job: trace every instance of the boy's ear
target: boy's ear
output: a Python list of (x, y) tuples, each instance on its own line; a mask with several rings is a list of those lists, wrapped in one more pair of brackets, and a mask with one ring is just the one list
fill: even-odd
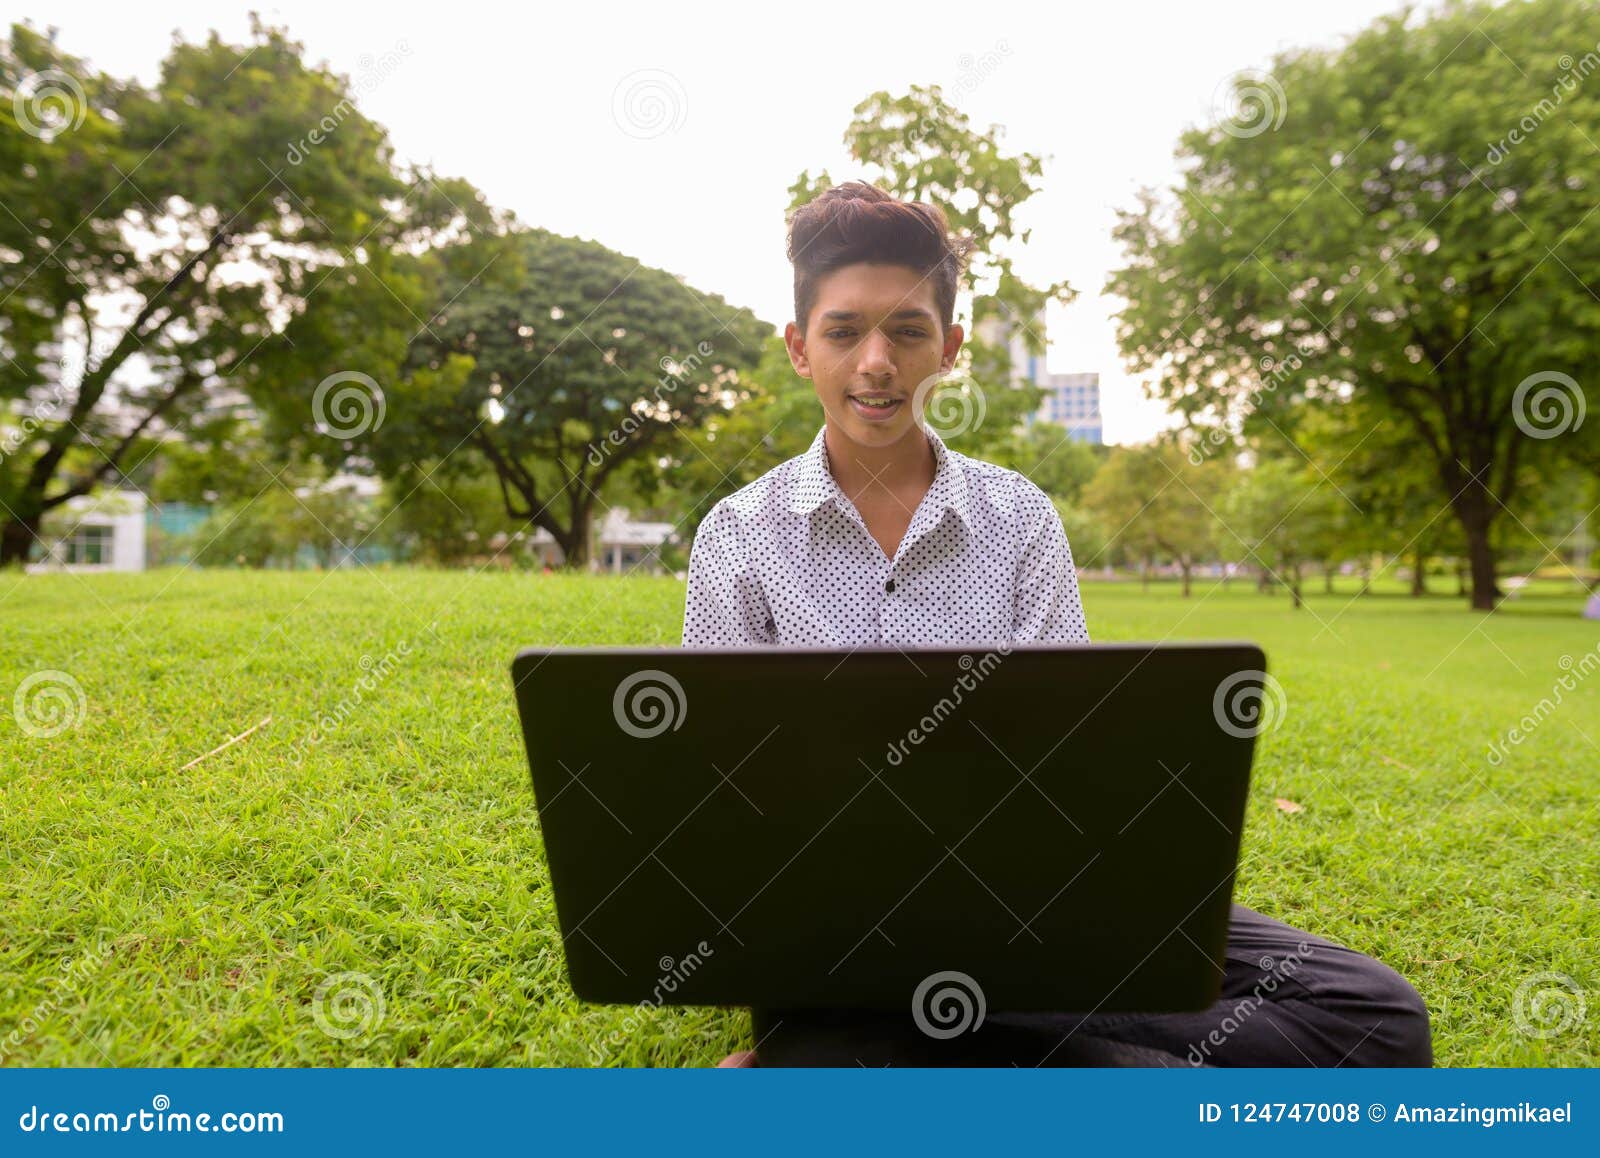
[(964, 329), (958, 324), (953, 324), (945, 331), (943, 347), (941, 354), (941, 369), (947, 372), (952, 369), (964, 341)]
[(791, 322), (785, 326), (784, 337), (785, 345), (795, 371), (800, 377), (810, 379), (812, 375), (805, 347), (804, 335), (795, 323)]

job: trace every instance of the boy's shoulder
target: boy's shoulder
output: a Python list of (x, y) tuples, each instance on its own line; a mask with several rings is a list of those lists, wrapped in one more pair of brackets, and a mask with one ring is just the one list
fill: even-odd
[[(1012, 519), (1055, 509), (1049, 496), (1022, 471), (961, 453), (944, 443), (950, 468), (961, 477), (974, 515), (990, 512), (1003, 518)], [(729, 518), (744, 526), (764, 519), (774, 512), (786, 510), (808, 459), (816, 454), (816, 442), (805, 451), (781, 462), (718, 501), (708, 513), (705, 522), (713, 525)]]

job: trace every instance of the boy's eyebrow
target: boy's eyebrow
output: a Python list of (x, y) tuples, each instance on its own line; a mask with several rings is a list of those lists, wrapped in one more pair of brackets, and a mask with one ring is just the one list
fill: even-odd
[[(918, 307), (909, 307), (897, 311), (890, 315), (891, 319), (919, 318), (931, 321), (933, 317), (931, 311)], [(863, 315), (858, 311), (854, 311), (834, 309), (826, 311), (822, 314), (823, 319), (834, 321), (853, 321), (861, 319)]]

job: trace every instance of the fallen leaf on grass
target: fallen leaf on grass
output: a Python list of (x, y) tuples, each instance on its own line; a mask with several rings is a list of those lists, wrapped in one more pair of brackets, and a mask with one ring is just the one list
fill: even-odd
[(1304, 811), (1303, 806), (1295, 801), (1280, 797), (1274, 799), (1274, 803), (1279, 810), (1286, 814), (1292, 814)]

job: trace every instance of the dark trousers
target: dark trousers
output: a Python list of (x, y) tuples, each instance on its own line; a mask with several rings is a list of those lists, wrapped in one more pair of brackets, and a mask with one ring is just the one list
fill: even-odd
[(1232, 906), (1221, 1000), (1205, 1011), (1167, 1014), (989, 1013), (976, 1028), (952, 1038), (935, 1039), (918, 1030), (908, 1006), (905, 1012), (752, 1010), (758, 1066), (1004, 1066), (1265, 1066), (1270, 1067), (1431, 1066), (1432, 1052), (1428, 1011), (1416, 990), (1393, 969), (1373, 959), (1237, 905)]

